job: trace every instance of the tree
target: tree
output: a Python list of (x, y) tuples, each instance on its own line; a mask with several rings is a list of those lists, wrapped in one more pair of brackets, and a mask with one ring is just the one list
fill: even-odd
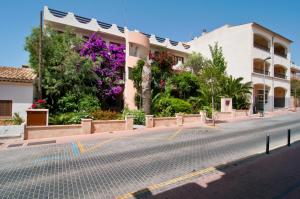
[(132, 70), (132, 73), (134, 86), (136, 90), (136, 98), (135, 96), (136, 102), (136, 106), (140, 109), (142, 106), (142, 74), (143, 68), (145, 64), (145, 61), (143, 60), (138, 60), (137, 64), (136, 65)]
[(230, 76), (226, 78), (225, 83), (223, 89), (223, 94), (225, 97), (229, 97), (232, 98), (233, 104), (233, 108), (238, 109), (248, 109), (250, 104), (249, 100), (250, 100), (251, 91), (252, 87), (252, 83), (250, 82), (242, 83), (243, 79), (242, 77), (236, 79), (231, 76)]
[(145, 114), (150, 114), (151, 112), (151, 81), (152, 77), (151, 72), (151, 68), (150, 64), (146, 63), (144, 63), (144, 65), (142, 68), (142, 104), (143, 110)]
[(182, 73), (174, 74), (174, 76), (170, 78), (173, 88), (173, 93), (176, 95), (174, 96), (182, 99), (187, 99), (192, 96), (197, 96), (198, 94), (197, 89), (198, 91), (199, 86), (199, 82), (197, 76), (194, 74), (190, 72), (180, 72)]
[(97, 81), (98, 90), (98, 94), (101, 100), (107, 101), (111, 100), (115, 100), (115, 98), (123, 92), (123, 89), (119, 82), (122, 80), (125, 63), (125, 45), (120, 45), (110, 44), (108, 47), (106, 44), (101, 38), (96, 36), (97, 35), (93, 33), (87, 42), (85, 42), (80, 51), (80, 55), (84, 57), (88, 57), (92, 61), (94, 66), (94, 70), (98, 77), (98, 83)]
[(206, 64), (207, 60), (199, 53), (197, 53), (193, 52), (192, 54), (188, 55), (186, 62), (184, 64), (185, 68), (191, 68), (193, 73), (196, 74), (200, 72), (201, 70), (207, 63)]
[(227, 62), (225, 60), (225, 56), (224, 58), (222, 47), (219, 46), (218, 43), (216, 43), (212, 46), (213, 45), (209, 45), (209, 47), (211, 55), (211, 61), (210, 59), (211, 64), (216, 70), (220, 72), (220, 75), (226, 75)]
[(220, 48), (216, 42), (214, 46), (209, 46), (211, 55), (211, 60), (208, 60), (199, 73), (200, 89), (203, 91), (199, 92), (206, 95), (207, 96), (201, 96), (205, 98), (210, 98), (211, 100), (210, 106), (214, 109), (218, 109), (220, 107), (215, 107), (215, 104), (219, 105), (220, 103), (220, 99), (222, 94), (222, 90), (224, 86), (224, 82), (226, 77), (226, 72), (227, 64), (223, 55), (221, 46)]
[[(58, 101), (69, 93), (76, 95), (76, 99), (80, 99), (84, 95), (97, 95), (97, 84), (95, 72), (93, 70), (93, 65), (91, 61), (85, 58), (80, 56), (78, 52), (82, 43), (82, 39), (71, 34), (68, 30), (63, 33), (59, 33), (48, 28), (44, 31), (43, 40), (42, 58), (44, 67), (43, 74), (43, 80), (42, 85), (43, 97), (46, 98), (51, 112), (53, 113), (58, 111)], [(26, 39), (25, 46), (25, 50), (29, 52), (29, 59), (30, 67), (34, 69), (37, 74), (38, 70), (38, 52), (39, 32), (39, 28), (34, 28), (31, 34)]]
[(167, 79), (171, 77), (173, 74), (172, 65), (173, 67), (174, 63), (173, 55), (166, 50), (166, 49), (163, 48), (153, 54), (150, 53), (149, 59), (152, 60), (151, 67), (152, 80), (151, 78), (152, 97), (159, 93), (164, 92)]
[(291, 93), (294, 97), (295, 108), (297, 105), (297, 100), (298, 102), (297, 98), (299, 97), (300, 93), (300, 81), (296, 79), (292, 79), (291, 82)]

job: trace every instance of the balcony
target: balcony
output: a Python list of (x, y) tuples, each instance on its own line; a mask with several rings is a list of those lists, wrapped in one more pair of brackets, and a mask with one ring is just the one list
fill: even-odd
[(270, 41), (263, 36), (262, 36), (258, 34), (254, 34), (253, 46), (257, 48), (265, 51), (270, 52)]
[[(256, 73), (260, 74), (264, 74), (264, 71), (261, 69), (254, 68), (253, 72)], [(270, 76), (270, 72), (269, 71), (265, 71), (265, 75)]]
[[(264, 60), (260, 59), (256, 58), (258, 59), (254, 59), (253, 62), (253, 72), (259, 74), (264, 74), (268, 76), (270, 76), (269, 67), (270, 69), (270, 64), (269, 62), (265, 62), (265, 67), (264, 66)], [(265, 70), (263, 69), (265, 68)]]
[(287, 79), (287, 76), (285, 74), (275, 73), (274, 72), (274, 77), (280, 78), (283, 79)]
[(300, 74), (298, 73), (291, 73), (291, 79), (293, 79), (300, 80)]
[(285, 67), (281, 65), (278, 64), (274, 65), (274, 77), (280, 78), (283, 79), (287, 79), (286, 72), (286, 67)]
[(274, 54), (284, 58), (287, 58), (287, 48), (282, 45), (283, 44), (278, 43), (274, 43)]

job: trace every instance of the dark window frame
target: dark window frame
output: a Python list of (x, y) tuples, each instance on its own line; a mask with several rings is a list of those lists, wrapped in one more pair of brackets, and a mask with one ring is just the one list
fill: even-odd
[[(0, 100), (0, 113), (0, 118), (11, 118), (12, 116), (12, 107), (13, 103), (12, 100)], [(7, 110), (3, 111), (1, 109), (4, 107), (1, 107), (6, 105), (1, 104), (4, 103), (5, 103), (9, 105), (8, 109), (7, 107), (5, 107), (6, 110), (7, 108)], [(7, 114), (3, 114), (5, 113), (5, 111), (7, 112)]]

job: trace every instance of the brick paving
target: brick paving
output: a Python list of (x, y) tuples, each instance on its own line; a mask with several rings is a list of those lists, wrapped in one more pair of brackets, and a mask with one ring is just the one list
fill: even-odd
[(286, 143), (286, 128), (292, 128), (293, 141), (300, 138), (300, 125), (297, 121), (300, 113), (293, 113), (285, 116), (232, 123), (220, 124), (220, 128), (206, 128), (202, 127), (184, 128), (179, 132), (179, 128), (162, 129), (157, 132), (140, 134), (113, 139), (109, 136), (100, 138), (95, 137), (91, 140), (77, 140), (78, 142), (10, 148), (0, 151), (0, 198), (111, 198), (145, 188), (150, 185), (162, 182), (189, 173), (193, 171), (228, 162), (263, 151), (265, 146), (265, 139), (266, 133), (271, 134), (271, 148)]
[(291, 147), (280, 148), (269, 155), (261, 155), (247, 159), (242, 161), (238, 161), (225, 167), (220, 167), (214, 172), (204, 176), (178, 184), (155, 193), (148, 193), (148, 199), (164, 199), (166, 198), (179, 199), (183, 198), (188, 199), (212, 199), (227, 198), (250, 199), (256, 198), (263, 199), (298, 199), (300, 196), (300, 161), (299, 157), (300, 153), (300, 143), (297, 143)]

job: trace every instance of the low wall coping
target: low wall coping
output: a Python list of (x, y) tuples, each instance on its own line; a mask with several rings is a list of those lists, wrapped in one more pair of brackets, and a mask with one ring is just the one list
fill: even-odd
[(76, 128), (81, 128), (81, 124), (74, 124), (70, 125), (57, 125), (41, 126), (26, 126), (27, 129), (44, 129), (59, 128), (65, 128), (69, 127)]
[(200, 117), (202, 115), (198, 114), (184, 114), (183, 117), (193, 117), (197, 116)]
[(110, 123), (108, 122), (113, 123), (122, 123), (127, 121), (125, 120), (92, 120), (93, 123)]
[(176, 120), (176, 117), (160, 117), (158, 118), (153, 118), (156, 120), (174, 120), (172, 119)]
[(27, 111), (41, 111), (48, 112), (50, 110), (48, 109), (28, 109), (25, 111), (29, 112)]
[(88, 118), (82, 118), (81, 121), (92, 121), (92, 119)]

